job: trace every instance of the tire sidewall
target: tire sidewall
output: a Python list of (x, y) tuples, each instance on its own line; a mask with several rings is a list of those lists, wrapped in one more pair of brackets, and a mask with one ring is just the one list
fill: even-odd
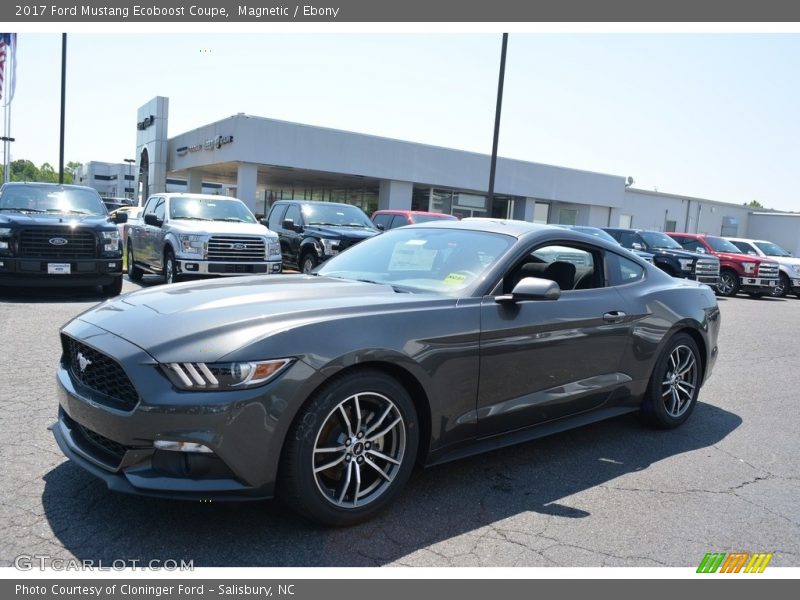
[(723, 277), (731, 277), (731, 288), (728, 292), (723, 292), (720, 287), (719, 291), (721, 296), (727, 297), (731, 297), (736, 295), (739, 287), (738, 282), (738, 275), (730, 271), (726, 270), (720, 274), (720, 286), (722, 283)]
[[(703, 362), (696, 342), (691, 336), (685, 333), (678, 333), (672, 337), (664, 347), (654, 367), (652, 376), (648, 386), (647, 395), (642, 410), (650, 422), (659, 428), (668, 429), (675, 428), (687, 420), (696, 406), (703, 378), (702, 366)], [(674, 417), (668, 413), (662, 398), (662, 383), (666, 375), (669, 358), (672, 352), (680, 345), (689, 347), (693, 351), (698, 371), (698, 376), (689, 406), (679, 417)]]
[[(300, 263), (300, 269), (301, 273), (305, 274), (309, 274), (319, 263), (315, 255), (311, 252), (306, 252), (302, 257)], [(306, 263), (309, 263), (310, 267), (307, 271), (306, 269)]]
[(170, 251), (165, 252), (164, 265), (164, 274), (165, 284), (177, 283), (177, 276), (175, 270), (175, 261), (174, 254)]
[[(279, 494), (297, 511), (316, 522), (328, 526), (348, 526), (370, 519), (395, 499), (405, 485), (413, 470), (419, 445), (419, 426), (413, 402), (404, 387), (393, 378), (378, 371), (363, 371), (349, 374), (331, 382), (314, 395), (298, 413), (286, 441), (283, 455), (290, 460), (282, 461)], [(341, 402), (353, 394), (372, 392), (384, 395), (394, 403), (402, 416), (405, 425), (406, 445), (402, 463), (389, 488), (378, 498), (363, 507), (353, 508), (336, 507), (325, 499), (317, 486), (313, 471), (313, 451), (318, 432), (331, 412)]]
[(141, 280), (143, 274), (141, 270), (135, 266), (133, 250), (132, 246), (129, 244), (127, 248), (128, 276), (130, 280), (137, 281)]

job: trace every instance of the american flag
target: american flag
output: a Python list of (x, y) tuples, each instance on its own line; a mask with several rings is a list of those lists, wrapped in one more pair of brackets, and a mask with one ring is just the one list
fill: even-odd
[[(16, 33), (0, 33), (0, 99), (1, 101), (6, 90), (5, 80), (10, 81), (8, 97), (6, 104), (10, 103), (13, 98), (15, 83), (16, 59)], [(6, 65), (10, 62), (7, 60), (11, 54), (10, 69), (6, 69)]]

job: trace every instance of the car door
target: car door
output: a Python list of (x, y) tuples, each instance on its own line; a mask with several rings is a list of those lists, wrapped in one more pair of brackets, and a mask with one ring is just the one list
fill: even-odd
[(133, 238), (130, 242), (132, 245), (136, 261), (151, 264), (148, 241), (150, 234), (150, 227), (145, 222), (145, 216), (154, 212), (155, 205), (158, 200), (158, 196), (152, 196), (147, 200), (141, 217), (141, 221), (133, 228)]
[[(159, 234), (161, 229), (161, 225), (149, 225), (143, 220), (141, 243), (142, 249), (141, 254), (142, 260), (152, 267), (156, 268), (160, 268), (156, 255), (155, 245), (155, 241)], [(148, 213), (154, 215), (159, 222), (163, 222), (164, 208), (164, 198), (160, 196), (153, 196), (147, 203), (145, 218)]]
[(600, 407), (626, 378), (620, 371), (622, 358), (630, 342), (629, 301), (608, 281), (605, 250), (582, 243), (558, 242), (539, 247), (526, 257), (523, 265), (517, 264), (506, 275), (499, 293), (509, 293), (521, 276), (536, 276), (557, 281), (562, 289), (560, 298), (553, 300), (520, 301), (514, 304), (496, 302), (496, 295), (484, 297), (481, 307), (480, 375), (477, 404), (479, 436), (492, 435), (556, 419)]
[(299, 256), (300, 248), (303, 237), (302, 233), (303, 219), (299, 204), (289, 204), (283, 220), (291, 220), (296, 228), (282, 228), (282, 234), (286, 240), (284, 260), (299, 267)]
[(164, 240), (166, 233), (166, 217), (167, 199), (161, 196), (156, 203), (154, 210), (159, 226), (152, 228), (150, 239), (150, 246), (151, 264), (158, 269), (163, 269)]

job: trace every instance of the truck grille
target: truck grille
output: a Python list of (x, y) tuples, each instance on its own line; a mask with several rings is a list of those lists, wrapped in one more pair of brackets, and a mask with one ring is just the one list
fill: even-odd
[(758, 268), (758, 275), (760, 278), (773, 279), (777, 279), (779, 274), (779, 267), (777, 263), (771, 262), (761, 262)]
[(695, 270), (696, 276), (719, 276), (720, 264), (718, 260), (704, 258), (702, 259), (698, 259), (696, 265)]
[(261, 238), (253, 237), (231, 236), (212, 236), (208, 243), (208, 259), (222, 261), (240, 261), (249, 262), (264, 261), (266, 256), (265, 249), (265, 241)]
[[(95, 235), (90, 231), (78, 229), (72, 229), (65, 227), (44, 227), (40, 228), (26, 228), (20, 232), (18, 252), (21, 258), (61, 258), (65, 259), (76, 258), (92, 258), (96, 256), (97, 250), (97, 241)], [(57, 245), (49, 241), (54, 239), (65, 240), (66, 243), (61, 242)]]
[(65, 335), (63, 339), (66, 363), (73, 377), (86, 387), (98, 393), (97, 401), (110, 407), (122, 410), (132, 410), (138, 401), (139, 397), (132, 383), (120, 365), (112, 358), (76, 340)]

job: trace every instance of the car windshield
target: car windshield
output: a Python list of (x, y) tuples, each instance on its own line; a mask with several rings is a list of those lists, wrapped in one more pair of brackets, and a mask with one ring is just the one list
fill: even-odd
[(305, 224), (313, 226), (339, 226), (365, 228), (373, 230), (375, 227), (362, 210), (355, 206), (336, 204), (304, 204), (302, 208)]
[(170, 205), (169, 214), (171, 219), (205, 220), (256, 223), (256, 219), (247, 207), (240, 201), (236, 199), (196, 198), (172, 198)]
[(470, 291), (513, 243), (513, 238), (505, 235), (485, 232), (454, 229), (416, 228), (398, 228), (360, 243), (325, 263), (318, 271), (318, 275), (393, 285), (397, 291), (418, 291), (433, 292), (449, 295), (461, 295)]
[(657, 232), (641, 232), (640, 235), (645, 241), (649, 247), (671, 249), (682, 249), (680, 244), (670, 237), (663, 233)]
[(712, 248), (716, 252), (722, 252), (742, 254), (741, 250), (729, 241), (722, 238), (714, 237), (705, 237), (706, 241)]
[(50, 186), (22, 185), (7, 187), (0, 198), (0, 210), (34, 213), (73, 214), (103, 216), (107, 215), (107, 210), (96, 191), (88, 189)]
[(755, 242), (755, 244), (764, 254), (768, 256), (783, 257), (787, 257), (791, 256), (791, 254), (776, 244), (769, 242)]

